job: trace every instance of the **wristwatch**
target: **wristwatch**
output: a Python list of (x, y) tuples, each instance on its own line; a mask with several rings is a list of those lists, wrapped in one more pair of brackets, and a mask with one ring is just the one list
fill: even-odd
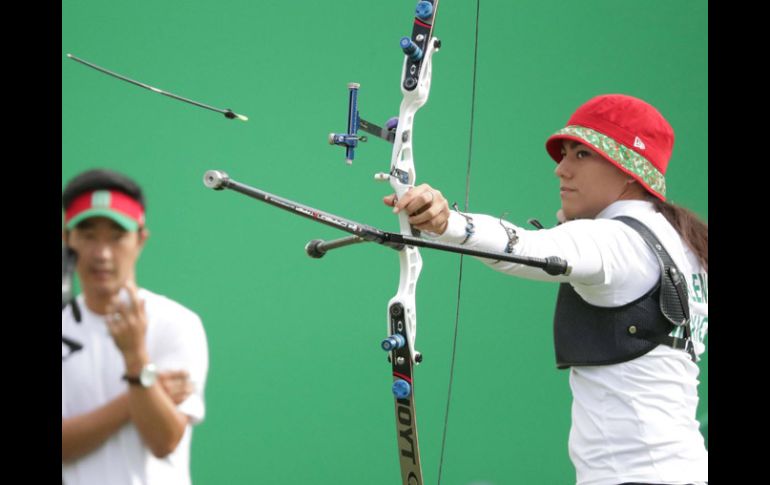
[(154, 363), (148, 363), (143, 366), (139, 375), (140, 376), (132, 376), (124, 375), (122, 380), (126, 380), (130, 385), (141, 385), (142, 387), (149, 388), (157, 381), (157, 369)]

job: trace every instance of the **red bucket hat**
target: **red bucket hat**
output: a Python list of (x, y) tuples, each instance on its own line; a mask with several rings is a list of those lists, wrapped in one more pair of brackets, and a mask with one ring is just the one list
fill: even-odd
[(566, 126), (547, 139), (546, 148), (549, 154), (558, 164), (561, 160), (562, 139), (573, 140), (586, 145), (598, 153), (609, 162), (638, 181), (649, 192), (665, 202), (666, 185), (664, 176), (672, 152), (674, 141), (674, 133), (671, 126), (655, 107), (635, 97), (620, 94), (598, 95), (579, 107), (568, 121)]

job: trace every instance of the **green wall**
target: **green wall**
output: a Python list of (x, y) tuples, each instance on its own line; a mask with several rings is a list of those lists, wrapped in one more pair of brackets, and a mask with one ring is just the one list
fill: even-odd
[[(399, 481), (390, 369), (379, 344), (386, 332), (386, 304), (398, 285), (398, 254), (381, 246), (359, 245), (314, 261), (302, 251), (307, 240), (344, 234), (231, 192), (213, 192), (201, 184), (205, 170), (222, 169), (237, 180), (328, 211), (389, 230), (397, 230), (396, 218), (380, 202), (390, 187), (373, 181), (373, 173), (389, 169), (390, 145), (374, 139), (359, 149), (354, 166), (345, 166), (343, 149), (326, 144), (327, 133), (345, 130), (348, 81), (360, 82), (360, 113), (377, 124), (398, 113), (401, 62), (398, 38), (410, 34), (414, 0), (380, 2), (178, 1), (111, 2), (72, 0), (62, 3), (62, 182), (83, 169), (102, 166), (124, 171), (144, 183), (149, 200), (148, 223), (153, 234), (139, 264), (140, 284), (184, 303), (202, 316), (209, 342), (211, 363), (206, 394), (208, 419), (194, 430), (191, 473), (196, 484), (393, 484)], [(656, 105), (676, 129), (677, 141), (667, 176), (670, 199), (708, 218), (708, 15), (706, 1), (486, 1), (481, 2), (470, 211), (501, 215), (522, 226), (532, 216), (551, 226), (559, 206), (558, 183), (543, 143), (584, 100), (601, 93), (630, 93)], [(464, 260), (457, 355), (442, 484), (573, 483), (575, 473), (566, 453), (571, 409), (567, 372), (555, 370), (550, 327), (556, 286), (519, 280), (492, 272), (473, 259)], [(442, 0), (435, 29), (444, 46), (435, 56), (431, 98), (415, 119), (414, 145), (418, 182), (429, 182), (463, 205), (468, 150), (474, 41), (475, 2)], [(425, 482), (436, 483), (447, 393), (456, 302), (459, 256), (423, 250), (424, 267), (418, 290), (419, 320), (417, 346), (426, 358), (416, 372), (416, 400)], [(67, 52), (157, 87), (250, 116), (248, 123), (233, 121), (113, 79), (67, 59)], [(700, 420), (707, 438), (708, 353), (702, 359)]]

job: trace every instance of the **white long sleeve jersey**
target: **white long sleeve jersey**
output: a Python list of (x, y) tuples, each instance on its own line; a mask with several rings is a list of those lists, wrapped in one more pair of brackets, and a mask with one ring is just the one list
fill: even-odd
[[(708, 478), (708, 456), (696, 417), (699, 369), (686, 352), (661, 345), (643, 356), (624, 363), (611, 365), (570, 367), (570, 382), (573, 398), (569, 453), (575, 467), (578, 485), (614, 485), (625, 482), (680, 484), (706, 482)], [(595, 219), (570, 221), (551, 229), (527, 230), (505, 222), (506, 226), (515, 230), (518, 240), (513, 247), (513, 254), (537, 257), (557, 256), (566, 260), (572, 269), (569, 276), (551, 276), (540, 269), (507, 262), (477, 258), (493, 269), (516, 276), (543, 281), (568, 282), (587, 303), (601, 307), (618, 307), (637, 299), (649, 291), (661, 279), (658, 261), (639, 234), (629, 226), (612, 218), (623, 215), (638, 219), (655, 233), (687, 280), (691, 318), (691, 330), (697, 356), (705, 351), (704, 340), (708, 327), (708, 275), (695, 256), (668, 222), (648, 201), (617, 201), (603, 210)], [(475, 232), (467, 239), (465, 217), (452, 211), (447, 230), (437, 240), (501, 253), (511, 241), (499, 218), (471, 213)]]

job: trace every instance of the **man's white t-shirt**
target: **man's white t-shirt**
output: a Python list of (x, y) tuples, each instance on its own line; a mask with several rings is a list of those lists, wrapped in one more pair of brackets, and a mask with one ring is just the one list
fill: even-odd
[[(204, 390), (208, 366), (208, 351), (205, 333), (200, 318), (190, 310), (168, 298), (140, 288), (138, 295), (144, 301), (148, 322), (146, 340), (149, 357), (159, 370), (187, 370), (195, 391), (176, 408), (191, 419), (180, 442), (174, 451), (163, 459), (156, 458), (144, 444), (136, 427), (130, 423), (123, 426), (97, 449), (72, 462), (62, 464), (63, 481), (67, 485), (95, 485), (99, 484), (122, 485), (185, 485), (190, 483), (189, 460), (193, 424), (201, 422), (205, 416)], [(126, 391), (128, 384), (122, 378), (125, 371), (123, 358), (109, 333), (104, 317), (89, 311), (81, 294), (77, 299), (82, 315), (81, 323), (75, 322), (70, 305), (62, 311), (62, 337), (83, 346), (75, 351), (63, 342), (62, 349), (62, 418), (69, 418), (89, 412), (107, 403)]]
[[(570, 367), (570, 384), (573, 396), (569, 454), (576, 469), (577, 485), (616, 485), (623, 482), (661, 483), (673, 484), (702, 483), (708, 481), (708, 453), (695, 416), (698, 402), (697, 388), (699, 369), (686, 352), (660, 345), (648, 353), (625, 363), (601, 366)], [(526, 230), (506, 222), (507, 227), (515, 229), (518, 240), (512, 249), (515, 255), (538, 257), (557, 256), (566, 260), (573, 269), (569, 276), (551, 276), (540, 269), (507, 262), (477, 258), (495, 270), (514, 275), (543, 281), (568, 282), (587, 303), (602, 307), (618, 307), (635, 300), (648, 292), (660, 279), (659, 263), (638, 232), (625, 224), (611, 219), (623, 215), (636, 218), (653, 231), (687, 279), (693, 341), (698, 356), (705, 351), (704, 339), (708, 328), (708, 276), (695, 256), (664, 217), (647, 201), (630, 200), (614, 202), (593, 219), (575, 220), (547, 230)], [(437, 240), (503, 253), (510, 239), (499, 219), (479, 214), (467, 214), (473, 218), (474, 232), (467, 240), (466, 218), (452, 211), (447, 230)], [(682, 337), (681, 329), (671, 335)]]

